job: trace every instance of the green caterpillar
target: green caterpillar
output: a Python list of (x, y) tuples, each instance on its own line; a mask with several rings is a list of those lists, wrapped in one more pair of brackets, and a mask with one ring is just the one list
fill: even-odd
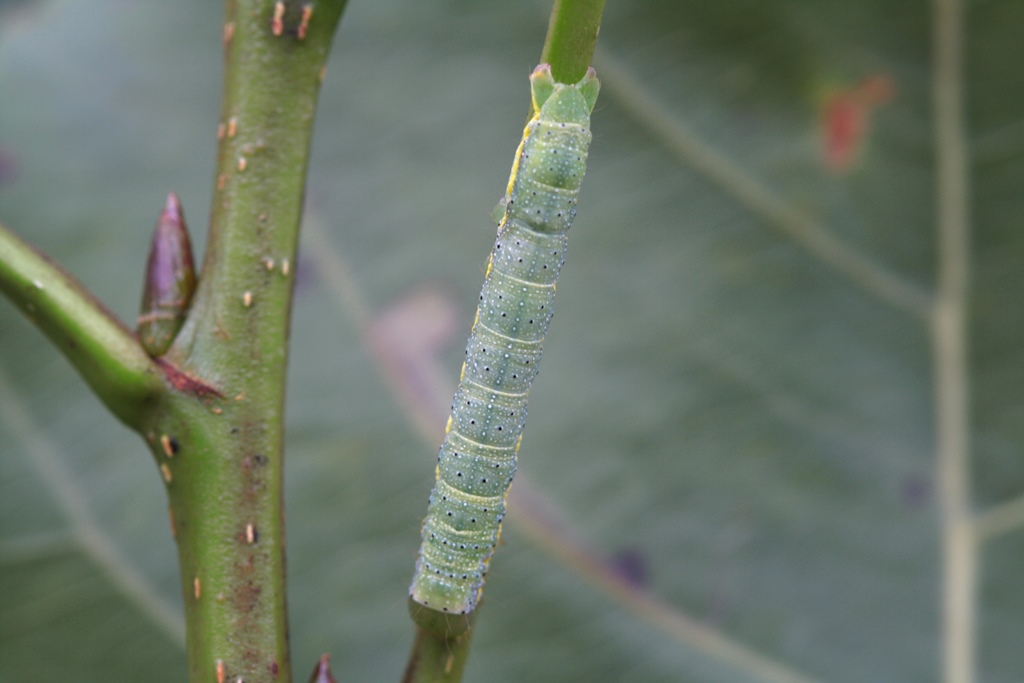
[(516, 457), (526, 416), (527, 393), (536, 375), (553, 308), (556, 278), (564, 262), (568, 231), (573, 219), (591, 137), (590, 118), (600, 87), (593, 68), (574, 86), (555, 82), (549, 65), (541, 64), (530, 76), (534, 114), (526, 126), (516, 155), (503, 203), (504, 208), (466, 351), (466, 358), (438, 459), (435, 484), (422, 530), (422, 543), (410, 592), (411, 600), (441, 613), (464, 614), (471, 612), (478, 602), (489, 562), (498, 540), (505, 509), (505, 498), (516, 468)]

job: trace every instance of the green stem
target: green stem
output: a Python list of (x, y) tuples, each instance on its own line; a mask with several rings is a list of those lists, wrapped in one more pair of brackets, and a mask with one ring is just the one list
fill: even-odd
[(79, 372), (91, 388), (117, 417), (127, 425), (137, 428), (164, 388), (163, 377), (157, 365), (146, 355), (132, 333), (79, 283), (47, 258), (0, 225), (0, 290), (26, 314), (51, 340)]
[(409, 610), (417, 624), (417, 632), (402, 683), (458, 683), (461, 679), (469, 652), (475, 620), (479, 607), (468, 615), (455, 615), (445, 614), (428, 609), (410, 599)]
[(605, 4), (605, 0), (556, 0), (549, 23), (548, 31), (540, 62), (551, 64), (553, 77), (559, 82), (571, 84), (577, 83), (584, 75), (591, 64)]
[(289, 683), (291, 677), (287, 639), (284, 530), (282, 493), (284, 397), (288, 334), (299, 227), (314, 114), (323, 71), (344, 0), (324, 0), (314, 3), (228, 0), (224, 30), (226, 63), (214, 200), (206, 254), (191, 312), (165, 358), (177, 391), (145, 431), (167, 483), (180, 560), (191, 681), (231, 681)]

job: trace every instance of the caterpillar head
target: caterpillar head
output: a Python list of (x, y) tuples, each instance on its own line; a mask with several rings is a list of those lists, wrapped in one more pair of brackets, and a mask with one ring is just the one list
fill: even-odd
[(589, 68), (584, 76), (578, 83), (571, 85), (557, 82), (554, 78), (549, 64), (540, 64), (530, 75), (532, 100), (535, 111), (539, 112), (543, 108), (550, 112), (557, 113), (556, 120), (586, 124), (593, 109), (599, 92), (600, 83), (593, 68)]

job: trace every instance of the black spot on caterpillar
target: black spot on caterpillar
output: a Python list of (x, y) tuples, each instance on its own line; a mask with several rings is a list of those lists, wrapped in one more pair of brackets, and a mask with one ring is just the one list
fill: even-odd
[(492, 252), (444, 440), (439, 453), (436, 480), (422, 529), (423, 539), (410, 592), (411, 600), (439, 612), (464, 615), (475, 609), (505, 514), (505, 498), (516, 468), (516, 457), (526, 417), (527, 394), (538, 370), (543, 340), (551, 320), (556, 280), (562, 264), (591, 139), (590, 118), (600, 87), (593, 68), (574, 86), (554, 82), (549, 65), (539, 65), (530, 77), (534, 114), (526, 126), (513, 165), (505, 195), (496, 212), (501, 211), (496, 243)]

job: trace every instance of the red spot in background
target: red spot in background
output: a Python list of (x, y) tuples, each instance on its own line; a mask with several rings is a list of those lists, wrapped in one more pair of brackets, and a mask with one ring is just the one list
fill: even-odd
[(879, 106), (890, 101), (895, 93), (895, 84), (886, 73), (868, 76), (855, 86), (832, 94), (826, 99), (822, 108), (821, 125), (825, 168), (835, 173), (847, 172), (853, 165), (869, 127), (871, 113)]

